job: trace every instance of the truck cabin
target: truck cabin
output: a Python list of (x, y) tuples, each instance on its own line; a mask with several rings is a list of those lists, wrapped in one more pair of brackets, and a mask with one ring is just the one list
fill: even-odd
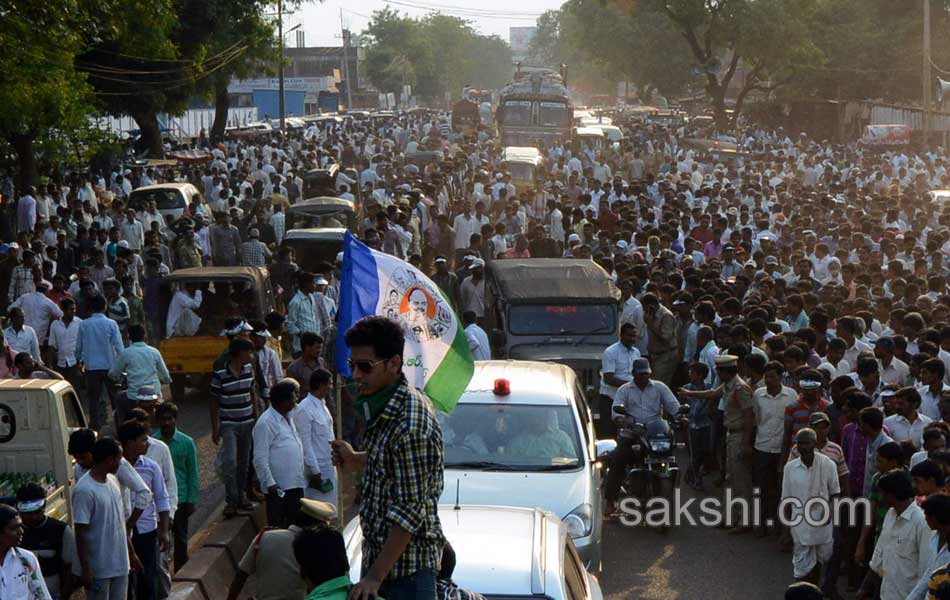
[(603, 269), (593, 261), (573, 259), (505, 259), (491, 262), (486, 271), (485, 302), (486, 309), (485, 328), (489, 334), (494, 358), (546, 360), (568, 365), (575, 370), (586, 388), (595, 385), (598, 379), (600, 359), (603, 349), (616, 341), (619, 328), (619, 312), (620, 292)]

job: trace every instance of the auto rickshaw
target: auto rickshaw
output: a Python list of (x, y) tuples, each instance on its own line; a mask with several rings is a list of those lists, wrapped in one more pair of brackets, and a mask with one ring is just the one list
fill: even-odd
[(594, 127), (578, 127), (574, 129), (573, 142), (573, 146), (574, 152), (578, 154), (588, 147), (599, 153), (604, 149), (606, 137), (602, 129)]
[(260, 267), (239, 266), (235, 267), (202, 267), (178, 269), (165, 278), (171, 288), (172, 294), (193, 284), (202, 292), (202, 304), (194, 313), (201, 321), (193, 335), (180, 334), (173, 329), (172, 336), (161, 341), (159, 348), (172, 378), (172, 395), (177, 400), (183, 400), (186, 386), (196, 387), (208, 381), (213, 369), (214, 362), (228, 349), (228, 339), (222, 333), (228, 319), (261, 320), (274, 309), (274, 297), (267, 269)]
[(524, 194), (533, 194), (539, 189), (543, 181), (543, 158), (539, 150), (533, 147), (507, 147), (503, 149), (501, 165), (503, 171), (507, 171), (511, 177), (511, 183), (515, 186), (517, 196), (520, 197)]

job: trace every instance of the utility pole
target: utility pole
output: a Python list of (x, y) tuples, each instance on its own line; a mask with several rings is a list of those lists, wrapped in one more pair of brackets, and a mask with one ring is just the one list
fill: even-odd
[(346, 107), (349, 111), (352, 107), (352, 87), (353, 83), (350, 80), (348, 65), (348, 51), (351, 34), (349, 30), (344, 27), (342, 8), (340, 11), (341, 30), (343, 45), (343, 57), (342, 66), (343, 76), (346, 83)]
[(279, 93), (279, 122), (281, 137), (283, 137), (285, 130), (285, 114), (284, 81), (284, 45), (282, 0), (277, 0), (277, 7), (279, 48), (278, 65)]
[(922, 0), (923, 4), (923, 70), (922, 74), (923, 82), (923, 99), (922, 124), (925, 149), (928, 143), (931, 126), (930, 112), (931, 110), (931, 94), (932, 86), (931, 63), (931, 38), (930, 15), (930, 0)]

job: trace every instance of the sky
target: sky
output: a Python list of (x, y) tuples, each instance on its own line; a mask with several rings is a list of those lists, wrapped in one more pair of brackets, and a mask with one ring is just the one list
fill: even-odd
[[(521, 0), (515, 3), (508, 0), (480, 0), (476, 2), (461, 0), (378, 0), (326, 0), (322, 2), (306, 2), (295, 14), (286, 17), (285, 30), (301, 23), (307, 46), (340, 46), (341, 10), (344, 24), (356, 35), (368, 24), (372, 12), (384, 9), (387, 5), (411, 17), (421, 17), (435, 9), (447, 14), (454, 14), (471, 21), (476, 30), (487, 35), (497, 35), (507, 42), (509, 26), (533, 26), (537, 16), (546, 10), (558, 8), (564, 0)], [(296, 39), (292, 33), (287, 39), (288, 46), (295, 45)]]

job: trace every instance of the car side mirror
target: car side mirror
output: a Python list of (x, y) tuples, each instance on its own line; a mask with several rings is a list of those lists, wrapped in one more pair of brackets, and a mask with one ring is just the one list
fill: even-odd
[(613, 452), (617, 447), (617, 442), (612, 439), (605, 439), (595, 441), (595, 451), (597, 460), (600, 461), (606, 460)]

